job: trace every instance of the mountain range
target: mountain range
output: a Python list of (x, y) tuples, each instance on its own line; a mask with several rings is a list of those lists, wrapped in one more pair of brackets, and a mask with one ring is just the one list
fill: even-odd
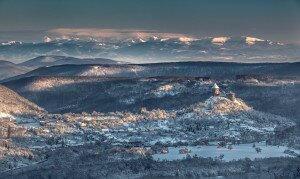
[(6, 60), (18, 63), (41, 56), (70, 56), (78, 58), (103, 58), (134, 63), (146, 63), (178, 61), (212, 61), (235, 62), (244, 62), (248, 63), (255, 62), (294, 62), (299, 61), (300, 53), (300, 49), (299, 45), (291, 44), (284, 44), (277, 42), (273, 42), (269, 40), (264, 40), (259, 38), (242, 36), (240, 37), (209, 37), (200, 39), (188, 38), (184, 37), (180, 38), (166, 38), (153, 36), (148, 38), (137, 38), (118, 40), (114, 39), (94, 40), (96, 39), (82, 40), (77, 38), (63, 39), (54, 39), (46, 38), (45, 42), (39, 43), (23, 43), (14, 41), (0, 44), (0, 60)]
[(250, 64), (244, 63), (206, 62), (180, 62), (174, 63), (169, 63), (136, 64), (87, 64), (77, 65), (71, 64), (55, 66), (42, 67), (20, 75), (4, 80), (5, 81), (10, 81), (27, 77), (42, 76), (63, 76), (100, 77), (109, 78), (113, 77), (124, 78), (129, 78), (152, 77), (161, 76), (168, 77), (173, 76), (196, 77), (204, 77), (208, 76), (217, 79), (235, 79), (237, 75), (252, 74), (265, 74), (270, 75), (293, 76), (299, 76), (300, 74), (299, 67), (300, 69), (300, 63), (254, 63)]

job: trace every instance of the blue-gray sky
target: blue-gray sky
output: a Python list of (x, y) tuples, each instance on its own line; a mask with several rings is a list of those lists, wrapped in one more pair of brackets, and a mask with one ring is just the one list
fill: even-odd
[[(87, 28), (110, 29), (129, 29), (154, 30), (160, 32), (192, 34), (200, 37), (207, 36), (232, 36), (249, 35), (281, 42), (290, 43), (296, 43), (300, 44), (300, 0), (0, 0), (0, 40), (19, 37), (25, 39), (31, 39), (51, 29), (64, 28)], [(20, 35), (20, 31), (25, 32)]]

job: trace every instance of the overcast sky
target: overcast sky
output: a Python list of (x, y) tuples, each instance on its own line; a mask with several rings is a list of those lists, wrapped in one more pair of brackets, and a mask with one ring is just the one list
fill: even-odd
[(0, 0), (0, 40), (16, 40), (19, 38), (28, 40), (38, 38), (51, 30), (59, 28), (84, 28), (113, 29), (152, 30), (164, 33), (175, 33), (188, 34), (200, 37), (209, 36), (234, 36), (249, 35), (286, 43), (296, 43), (300, 44), (300, 0)]

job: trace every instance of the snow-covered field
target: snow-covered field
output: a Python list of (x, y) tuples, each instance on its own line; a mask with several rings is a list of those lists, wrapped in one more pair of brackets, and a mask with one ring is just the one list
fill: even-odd
[(268, 145), (267, 146), (265, 142), (255, 143), (255, 146), (261, 148), (261, 152), (257, 153), (255, 148), (254, 148), (252, 143), (248, 144), (233, 145), (231, 150), (227, 148), (221, 147), (223, 148), (219, 148), (215, 145), (203, 146), (198, 146), (176, 147), (169, 147), (169, 153), (165, 154), (154, 154), (153, 157), (156, 160), (168, 160), (172, 161), (173, 160), (182, 159), (186, 158), (187, 154), (182, 154), (178, 153), (180, 149), (186, 149), (190, 150), (190, 154), (189, 152), (188, 155), (192, 156), (197, 155), (198, 157), (202, 157), (206, 158), (211, 157), (211, 158), (220, 157), (220, 155), (224, 155), (223, 160), (228, 161), (237, 160), (247, 158), (253, 160), (257, 158), (283, 157), (292, 157), (294, 156), (283, 152), (286, 150), (290, 150), (293, 151), (299, 155), (300, 154), (300, 150), (292, 150), (285, 146), (274, 146)]

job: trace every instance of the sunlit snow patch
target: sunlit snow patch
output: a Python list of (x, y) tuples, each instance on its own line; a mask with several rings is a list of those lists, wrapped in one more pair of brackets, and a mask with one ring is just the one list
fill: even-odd
[(6, 113), (4, 113), (0, 112), (0, 119), (3, 118), (8, 118), (15, 119), (15, 117), (10, 114)]
[(153, 91), (154, 95), (159, 98), (161, 98), (168, 95), (170, 96), (174, 96), (182, 92), (185, 88), (185, 86), (181, 84), (177, 83), (173, 83), (175, 84), (168, 84), (160, 86), (159, 88)]

